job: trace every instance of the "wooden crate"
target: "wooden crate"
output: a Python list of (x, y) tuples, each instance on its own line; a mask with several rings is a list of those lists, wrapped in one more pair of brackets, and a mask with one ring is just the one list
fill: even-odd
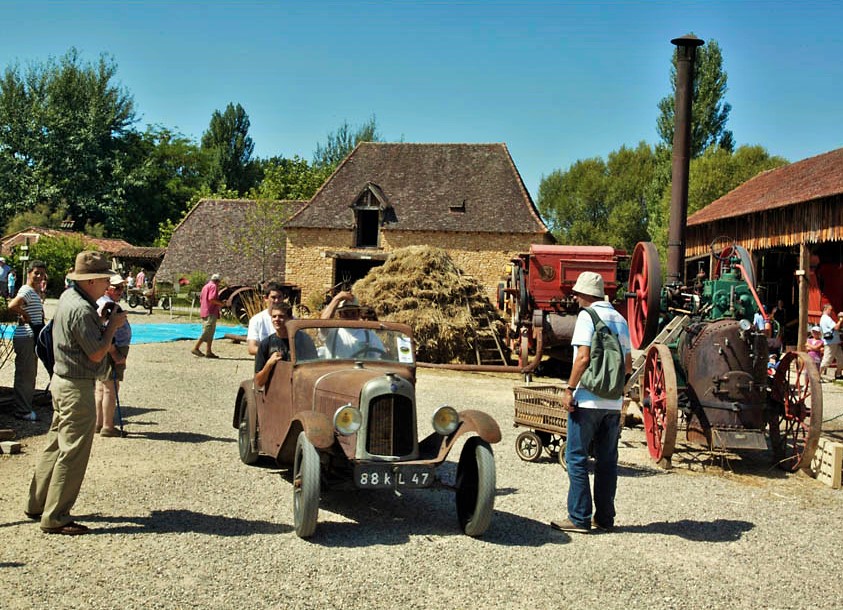
[(843, 477), (843, 443), (837, 442), (822, 436), (819, 440), (818, 446), (812, 461), (811, 470), (817, 479), (835, 489), (841, 488), (841, 480)]
[(551, 384), (531, 384), (513, 387), (515, 402), (515, 414), (514, 421), (516, 426), (524, 426), (536, 430), (565, 435), (567, 431), (567, 411), (561, 406), (560, 395), (566, 386)]

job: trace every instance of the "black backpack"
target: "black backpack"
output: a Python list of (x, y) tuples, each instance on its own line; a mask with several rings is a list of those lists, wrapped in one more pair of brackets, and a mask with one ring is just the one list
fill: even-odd
[(591, 308), (585, 308), (591, 317), (595, 329), (591, 340), (589, 365), (580, 380), (580, 385), (599, 397), (609, 399), (617, 399), (622, 396), (625, 380), (625, 357), (619, 339)]
[(55, 361), (53, 347), (53, 322), (51, 319), (41, 330), (38, 334), (35, 341), (35, 351), (37, 356), (42, 362), (51, 378), (53, 374)]

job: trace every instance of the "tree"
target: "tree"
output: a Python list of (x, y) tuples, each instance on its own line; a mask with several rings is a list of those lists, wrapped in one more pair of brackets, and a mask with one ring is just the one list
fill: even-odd
[(607, 245), (630, 250), (636, 242), (646, 238), (647, 210), (643, 195), (646, 185), (650, 183), (655, 166), (654, 151), (643, 141), (634, 149), (624, 147), (610, 154), (607, 161), (597, 158), (576, 162), (565, 172), (556, 171), (541, 181), (537, 206), (559, 243), (586, 245)]
[(107, 223), (120, 209), (119, 184), (115, 177), (117, 167), (122, 163), (124, 139), (135, 119), (133, 98), (114, 81), (117, 68), (113, 60), (102, 54), (96, 63), (84, 63), (73, 48), (58, 60), (51, 58), (45, 63), (32, 65), (24, 74), (17, 65), (7, 68), (0, 83), (0, 221), (3, 225), (13, 215), (35, 209), (37, 204), (45, 204), (51, 213), (64, 206), (79, 227), (87, 223)]
[(94, 245), (86, 242), (80, 237), (71, 235), (72, 236), (41, 237), (31, 248), (29, 252), (30, 258), (42, 260), (47, 264), (48, 280), (48, 292), (55, 295), (60, 293), (64, 287), (64, 280), (67, 270), (74, 267), (76, 254), (84, 250), (94, 250), (99, 249)]
[(249, 117), (241, 105), (229, 103), (224, 112), (213, 111), (208, 130), (202, 136), (201, 147), (208, 164), (207, 183), (212, 191), (226, 187), (234, 190), (241, 195), (245, 193), (257, 182), (256, 167), (251, 158), (254, 148), (254, 143), (248, 133), (250, 125)]
[(328, 134), (326, 145), (318, 144), (313, 159), (313, 165), (317, 168), (328, 168), (333, 169), (361, 142), (378, 142), (382, 141), (377, 129), (376, 117), (373, 115), (354, 132), (346, 120), (335, 132)]
[[(714, 39), (696, 49), (693, 89), (691, 141), (691, 158), (696, 158), (712, 145), (716, 145), (730, 153), (734, 148), (733, 133), (725, 128), (732, 106), (724, 100), (727, 89), (727, 74), (723, 68), (723, 59), (719, 45)], [(663, 144), (671, 149), (673, 144), (674, 130), (674, 111), (676, 80), (676, 52), (672, 56), (672, 65), (670, 74), (671, 86), (671, 94), (661, 99), (658, 105), (660, 113), (657, 119), (657, 130)]]
[(244, 222), (241, 226), (237, 236), (233, 238), (231, 244), (233, 252), (249, 261), (253, 261), (261, 267), (260, 281), (264, 282), (268, 279), (267, 275), (270, 268), (270, 261), (286, 248), (286, 234), (284, 230), (284, 224), (292, 215), (297, 208), (288, 202), (267, 200), (257, 200), (253, 206), (247, 211)]
[(259, 199), (290, 200), (299, 200), (310, 199), (331, 173), (331, 168), (325, 167), (318, 168), (310, 166), (305, 159), (295, 156), (291, 159), (276, 157), (260, 162), (262, 170), (263, 177), (259, 185), (251, 190), (249, 194), (250, 198)]
[(144, 133), (133, 133), (128, 137), (127, 158), (119, 173), (123, 187), (122, 195), (124, 202), (121, 215), (117, 217), (109, 228), (111, 233), (121, 235), (133, 244), (151, 244), (160, 224), (169, 221), (178, 221), (189, 208), (192, 200), (196, 199), (203, 186), (203, 160), (198, 144), (180, 134), (160, 126), (148, 126)]

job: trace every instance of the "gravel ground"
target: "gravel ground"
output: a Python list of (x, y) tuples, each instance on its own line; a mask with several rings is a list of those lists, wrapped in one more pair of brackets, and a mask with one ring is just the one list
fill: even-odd
[[(788, 475), (770, 467), (771, 457), (766, 451), (731, 457), (726, 468), (696, 451), (681, 450), (671, 472), (651, 467), (641, 429), (625, 429), (621, 439), (617, 529), (613, 534), (568, 535), (549, 529), (548, 520), (563, 513), (568, 477), (556, 462), (524, 463), (512, 448), (519, 430), (512, 427), (514, 376), (419, 370), (418, 391), (420, 435), (427, 435), (431, 411), (442, 402), (489, 411), (501, 425), (504, 440), (495, 447), (498, 492), (492, 525), (481, 540), (460, 534), (451, 491), (419, 489), (400, 496), (379, 492), (323, 493), (317, 534), (307, 542), (296, 537), (292, 527), (292, 489), (286, 472), (269, 465), (248, 468), (239, 461), (232, 412), (236, 386), (253, 368), (244, 346), (220, 340), (215, 345), (220, 361), (191, 357), (189, 342), (133, 346), (121, 398), (129, 438), (96, 438), (87, 475), (74, 511), (79, 520), (96, 529), (91, 535), (75, 538), (45, 535), (21, 513), (35, 459), (43, 443), (47, 422), (16, 425), (24, 453), (0, 458), (0, 597), (4, 608), (228, 608), (237, 606), (299, 608), (567, 607), (592, 608), (840, 608), (842, 494), (802, 474)], [(826, 420), (843, 412), (843, 387), (825, 386)], [(167, 320), (168, 316), (132, 314), (131, 324)], [(0, 386), (11, 386), (13, 365), (0, 368)], [(827, 422), (826, 429), (840, 438), (843, 417)], [(453, 481), (455, 463), (447, 463), (443, 477)], [(37, 408), (43, 419), (49, 418), (50, 407)]]

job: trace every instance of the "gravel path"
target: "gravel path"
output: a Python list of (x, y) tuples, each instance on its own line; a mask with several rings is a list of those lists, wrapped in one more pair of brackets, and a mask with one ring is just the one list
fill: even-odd
[[(0, 458), (0, 597), (4, 608), (217, 608), (247, 607), (310, 608), (576, 607), (581, 608), (839, 608), (843, 588), (840, 578), (843, 495), (803, 475), (786, 475), (770, 467), (771, 456), (763, 452), (734, 456), (726, 470), (695, 452), (682, 451), (670, 473), (651, 467), (640, 429), (625, 429), (622, 438), (616, 533), (568, 536), (548, 528), (549, 519), (563, 513), (568, 479), (559, 465), (549, 460), (534, 464), (520, 461), (512, 448), (519, 430), (512, 427), (514, 376), (419, 371), (420, 435), (428, 434), (430, 413), (441, 403), (487, 411), (500, 422), (504, 440), (495, 447), (498, 493), (492, 526), (481, 540), (460, 534), (452, 494), (445, 490), (411, 491), (400, 497), (385, 492), (323, 493), (317, 533), (309, 542), (298, 539), (292, 531), (291, 486), (285, 472), (272, 466), (248, 467), (239, 462), (232, 413), (236, 387), (253, 369), (244, 346), (220, 340), (215, 345), (220, 361), (191, 357), (189, 342), (133, 346), (121, 398), (129, 438), (97, 438), (75, 514), (96, 532), (79, 538), (46, 536), (21, 511), (46, 423), (18, 425), (24, 453)], [(843, 411), (843, 388), (825, 386), (826, 419)], [(12, 365), (0, 368), (0, 386), (11, 386)], [(132, 315), (130, 322), (166, 321), (168, 317)], [(841, 434), (843, 417), (826, 424), (830, 431)], [(447, 464), (444, 477), (453, 480), (455, 465)], [(43, 418), (49, 417), (49, 407), (38, 408)]]

